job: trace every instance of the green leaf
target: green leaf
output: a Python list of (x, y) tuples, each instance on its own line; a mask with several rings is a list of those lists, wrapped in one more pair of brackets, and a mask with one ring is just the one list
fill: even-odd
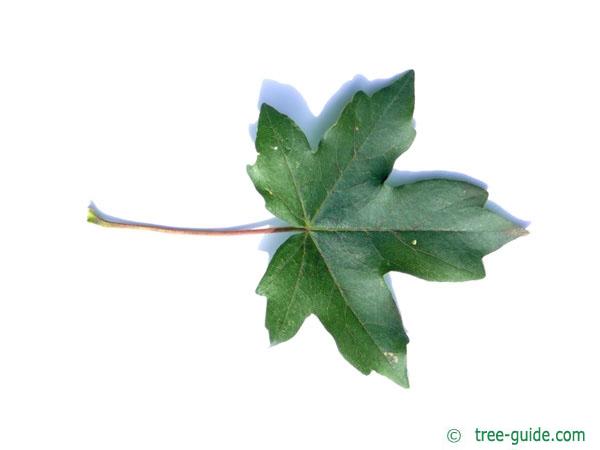
[(406, 348), (408, 341), (397, 306), (383, 278), (388, 271), (400, 271), (431, 281), (463, 281), (485, 277), (482, 257), (521, 235), (526, 234), (525, 230), (486, 208), (487, 192), (482, 188), (462, 181), (435, 179), (397, 186), (386, 183), (395, 161), (411, 144), (415, 136), (412, 119), (414, 106), (414, 72), (408, 71), (372, 96), (359, 91), (344, 109), (336, 123), (325, 133), (316, 150), (311, 149), (304, 134), (292, 120), (266, 104), (261, 107), (256, 140), (257, 160), (248, 172), (256, 188), (265, 199), (267, 210), (301, 230), (279, 246), (256, 292), (267, 297), (266, 325), (273, 344), (285, 341), (294, 336), (307, 316), (314, 313), (333, 337), (342, 355), (359, 370), (366, 374), (373, 370), (407, 387)]

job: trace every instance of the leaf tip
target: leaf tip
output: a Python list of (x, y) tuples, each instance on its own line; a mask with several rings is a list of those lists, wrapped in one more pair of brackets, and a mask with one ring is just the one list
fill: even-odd
[(406, 361), (406, 350), (402, 352), (384, 352), (383, 354), (389, 365), (385, 370), (380, 372), (380, 373), (399, 385), (405, 388), (409, 388), (410, 386)]
[(392, 84), (396, 84), (401, 85), (407, 83), (408, 87), (414, 86), (415, 76), (415, 70), (411, 69), (404, 72), (403, 72), (396, 76)]
[(529, 235), (531, 233), (526, 228), (519, 226), (515, 226), (508, 231), (508, 234), (512, 237), (516, 239), (516, 238)]
[(398, 385), (406, 389), (409, 389), (410, 387), (410, 383), (407, 375), (405, 374), (403, 377), (399, 378), (391, 378), (393, 382), (394, 382)]
[(286, 339), (281, 336), (277, 336), (273, 329), (269, 328), (267, 324), (267, 329), (269, 333), (269, 348), (272, 348), (285, 341)]
[(272, 106), (265, 102), (262, 102), (260, 106), (260, 115), (262, 115), (266, 113), (270, 113), (277, 112), (277, 110)]
[(270, 338), (269, 344), (269, 348), (275, 347), (276, 346), (282, 342), (283, 341), (277, 340), (279, 339)]

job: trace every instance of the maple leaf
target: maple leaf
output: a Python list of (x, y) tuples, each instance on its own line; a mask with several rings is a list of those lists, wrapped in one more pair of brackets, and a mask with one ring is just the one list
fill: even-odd
[(374, 370), (408, 388), (406, 364), (407, 336), (398, 310), (383, 277), (388, 271), (400, 271), (431, 281), (464, 281), (485, 277), (481, 258), (527, 231), (486, 208), (487, 191), (467, 182), (444, 179), (430, 179), (394, 187), (386, 181), (398, 156), (408, 149), (415, 136), (412, 120), (414, 105), (414, 72), (409, 71), (371, 97), (360, 90), (342, 112), (336, 124), (329, 129), (315, 150), (311, 149), (304, 134), (291, 119), (265, 104), (261, 107), (256, 140), (258, 155), (255, 165), (248, 167), (248, 172), (270, 211), (291, 225), (276, 228), (234, 229), (185, 228), (128, 221), (106, 215), (90, 204), (87, 221), (106, 227), (137, 229), (192, 235), (231, 235), (294, 232), (277, 250), (256, 291), (267, 298), (266, 324), (273, 345), (293, 338), (309, 314), (315, 314), (333, 337), (342, 355), (361, 372), (367, 374)]
[(264, 197), (267, 209), (299, 230), (278, 247), (256, 292), (267, 297), (266, 325), (272, 344), (283, 342), (293, 337), (310, 314), (315, 314), (334, 339), (340, 352), (357, 369), (366, 374), (374, 370), (407, 388), (406, 347), (409, 340), (393, 297), (383, 278), (389, 271), (399, 271), (432, 281), (463, 281), (485, 277), (482, 257), (527, 231), (486, 208), (487, 191), (467, 182), (444, 179), (432, 179), (396, 186), (386, 182), (396, 159), (409, 148), (415, 136), (412, 119), (414, 106), (414, 71), (408, 71), (370, 97), (360, 90), (343, 110), (337, 122), (327, 131), (315, 150), (311, 149), (304, 133), (290, 118), (264, 103), (261, 107), (256, 139), (257, 159), (248, 172), (258, 192)]

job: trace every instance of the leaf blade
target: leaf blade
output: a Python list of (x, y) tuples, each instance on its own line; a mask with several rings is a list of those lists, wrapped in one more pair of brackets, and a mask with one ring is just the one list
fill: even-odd
[(485, 274), (482, 258), (519, 236), (526, 234), (526, 230), (485, 207), (488, 195), (485, 189), (463, 181), (440, 179), (424, 180), (399, 186), (390, 186), (386, 181), (397, 157), (409, 148), (415, 135), (412, 119), (414, 107), (414, 73), (409, 71), (370, 97), (359, 91), (343, 110), (338, 121), (325, 134), (316, 151), (311, 150), (303, 133), (290, 118), (265, 105), (261, 108), (257, 136), (257, 161), (248, 171), (257, 189), (265, 199), (266, 207), (279, 217), (303, 228), (303, 232), (289, 238), (277, 251), (256, 291), (267, 297), (267, 326), (272, 344), (292, 338), (310, 314), (315, 314), (333, 337), (341, 354), (362, 373), (376, 371), (403, 386), (408, 386), (406, 363), (407, 336), (395, 301), (383, 278), (389, 271), (399, 271), (431, 281), (465, 281), (483, 278)]

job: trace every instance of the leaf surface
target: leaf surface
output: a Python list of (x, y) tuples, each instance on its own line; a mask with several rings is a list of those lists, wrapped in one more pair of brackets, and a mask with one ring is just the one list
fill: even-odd
[(317, 149), (311, 149), (304, 134), (292, 120), (266, 104), (261, 107), (256, 140), (257, 160), (248, 172), (256, 188), (264, 198), (267, 210), (301, 230), (280, 245), (256, 291), (267, 298), (266, 324), (272, 343), (284, 342), (294, 336), (308, 315), (315, 314), (333, 337), (342, 355), (365, 375), (374, 370), (403, 386), (408, 386), (406, 363), (407, 336), (394, 299), (383, 278), (388, 271), (400, 271), (431, 281), (463, 281), (483, 278), (485, 273), (481, 258), (527, 231), (486, 208), (487, 191), (467, 182), (443, 179), (424, 180), (395, 187), (386, 182), (396, 159), (409, 148), (415, 136), (413, 124), (414, 94), (414, 72), (409, 71), (399, 77), (388, 86), (369, 96), (362, 91), (355, 94), (334, 125), (326, 132)]

